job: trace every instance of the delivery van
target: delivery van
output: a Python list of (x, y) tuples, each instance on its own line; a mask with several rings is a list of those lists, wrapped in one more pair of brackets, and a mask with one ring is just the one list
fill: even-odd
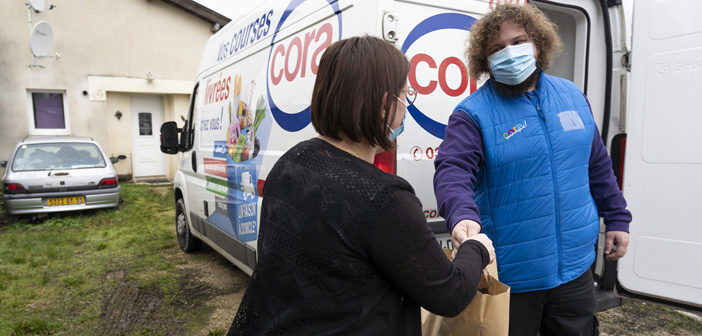
[[(438, 214), (432, 185), (433, 165), (449, 116), (456, 105), (486, 80), (468, 76), (464, 52), (472, 24), (499, 3), (509, 2), (523, 4), (526, 0), (270, 0), (222, 28), (206, 43), (184, 124), (169, 122), (162, 125), (162, 152), (178, 155), (178, 169), (174, 179), (177, 235), (180, 247), (187, 252), (197, 249), (203, 241), (249, 275), (255, 267), (262, 191), (267, 175), (278, 158), (296, 143), (317, 136), (310, 122), (310, 98), (321, 54), (331, 43), (347, 37), (366, 34), (383, 38), (398, 47), (410, 62), (409, 84), (419, 92), (415, 104), (408, 109), (403, 135), (397, 139), (397, 151), (377, 155), (375, 164), (381, 169), (409, 180), (422, 203), (427, 220), (442, 247), (452, 247), (443, 219)], [(702, 308), (702, 231), (696, 209), (702, 188), (702, 138), (694, 128), (702, 123), (702, 112), (695, 98), (702, 86), (702, 22), (695, 15), (702, 12), (702, 2), (694, 0), (637, 0), (626, 16), (621, 0), (533, 0), (558, 26), (565, 48), (548, 73), (572, 80), (589, 98), (593, 113), (613, 159), (614, 167), (633, 215), (628, 254), (618, 262), (603, 262), (601, 234), (598, 262), (593, 267), (598, 283), (598, 310), (619, 304), (621, 299), (611, 294), (654, 300), (693, 309)]]

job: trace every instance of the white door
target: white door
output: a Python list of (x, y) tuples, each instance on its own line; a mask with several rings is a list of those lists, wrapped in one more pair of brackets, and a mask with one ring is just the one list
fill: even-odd
[(633, 216), (630, 231), (630, 243), (627, 255), (618, 264), (618, 279), (624, 290), (637, 295), (670, 300), (691, 306), (702, 307), (702, 235), (700, 213), (702, 182), (702, 138), (697, 130), (702, 121), (699, 101), (702, 73), (702, 20), (698, 17), (702, 10), (702, 0), (663, 1), (657, 0), (637, 0), (634, 4), (631, 80), (631, 87), (627, 120), (627, 138), (624, 177), (624, 193)]
[(131, 95), (131, 102), (132, 153), (133, 159), (133, 169), (134, 177), (153, 176), (160, 176), (165, 175), (164, 168), (164, 156), (160, 150), (160, 127), (162, 120), (161, 97), (148, 95)]

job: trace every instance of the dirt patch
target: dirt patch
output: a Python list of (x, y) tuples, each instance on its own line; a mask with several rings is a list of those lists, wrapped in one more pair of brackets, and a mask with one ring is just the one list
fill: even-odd
[(170, 185), (166, 185), (152, 186), (150, 189), (154, 191), (159, 193), (162, 196), (166, 195), (169, 192), (173, 189), (173, 186), (169, 184)]
[(214, 309), (207, 323), (207, 328), (203, 329), (200, 335), (208, 335), (209, 331), (220, 330), (228, 330), (232, 322), (237, 310), (243, 296), (243, 293), (235, 293), (237, 294), (222, 295), (210, 301), (208, 305)]
[(133, 283), (122, 281), (104, 297), (100, 319), (101, 330), (99, 334), (108, 335), (115, 335), (134, 334), (151, 330), (163, 330), (164, 326), (168, 326), (167, 335), (183, 335), (184, 331), (175, 317), (169, 314), (164, 314), (164, 303), (162, 291), (155, 286), (142, 288)]
[(111, 280), (116, 279), (118, 280), (124, 278), (124, 271), (120, 270), (114, 270), (106, 273), (106, 279)]
[(224, 294), (243, 292), (248, 283), (249, 277), (224, 258), (208, 247), (203, 246), (203, 251), (198, 253), (200, 258), (205, 259), (195, 263), (190, 263), (186, 266), (180, 266), (179, 268), (189, 270), (197, 274), (197, 280), (205, 283), (219, 290)]
[(178, 279), (179, 293), (169, 300), (165, 298), (162, 289), (154, 285), (148, 286), (140, 286), (133, 281), (126, 280), (125, 271), (121, 270), (107, 272), (106, 278), (113, 281), (119, 280), (103, 298), (99, 334), (104, 335), (149, 334), (156, 332), (168, 335), (187, 335), (188, 333), (185, 327), (187, 321), (181, 320), (176, 316), (183, 316), (177, 312), (187, 312), (192, 311), (204, 305), (217, 295), (216, 290), (207, 284), (197, 280), (198, 276), (194, 274), (184, 274)]
[(190, 261), (186, 264), (178, 267), (187, 273), (189, 273), (199, 282), (206, 284), (212, 288), (213, 292), (213, 297), (207, 301), (206, 305), (213, 310), (205, 327), (197, 334), (204, 336), (213, 331), (218, 330), (228, 330), (240, 303), (249, 280), (249, 276), (244, 273), (227, 260), (206, 245), (204, 245), (201, 251), (184, 256)]
[(702, 323), (692, 318), (683, 315), (674, 310), (662, 305), (641, 302), (630, 300), (625, 300), (622, 306), (614, 308), (608, 310), (597, 314), (600, 325), (601, 336), (639, 335), (644, 336), (673, 335), (685, 336), (702, 335)]

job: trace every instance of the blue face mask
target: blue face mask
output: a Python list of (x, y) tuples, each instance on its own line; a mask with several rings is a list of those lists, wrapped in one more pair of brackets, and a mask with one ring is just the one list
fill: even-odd
[[(395, 129), (391, 129), (391, 131), (388, 137), (389, 137), (389, 140), (392, 141), (396, 140), (399, 135), (404, 131), (404, 117), (403, 120), (400, 126), (399, 126)], [(388, 127), (389, 128), (390, 128), (389, 124)]]
[(488, 59), (493, 74), (496, 81), (502, 83), (509, 85), (514, 85), (522, 83), (525, 80), (536, 70), (536, 61), (534, 55), (534, 48), (532, 42), (509, 46), (489, 56)]

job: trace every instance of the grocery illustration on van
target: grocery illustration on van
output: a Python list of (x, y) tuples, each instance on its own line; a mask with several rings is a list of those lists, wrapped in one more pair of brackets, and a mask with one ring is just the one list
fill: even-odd
[(255, 96), (256, 80), (244, 81), (242, 74), (226, 74), (221, 72), (208, 78), (205, 91), (201, 122), (201, 147), (212, 147), (212, 158), (203, 157), (204, 168), (206, 176), (206, 189), (214, 198), (215, 209), (206, 220), (228, 234), (244, 242), (257, 240), (257, 209), (258, 195), (256, 190), (258, 171), (256, 161), (263, 139), (267, 132), (259, 132), (259, 128), (266, 117), (266, 104), (263, 95)]

